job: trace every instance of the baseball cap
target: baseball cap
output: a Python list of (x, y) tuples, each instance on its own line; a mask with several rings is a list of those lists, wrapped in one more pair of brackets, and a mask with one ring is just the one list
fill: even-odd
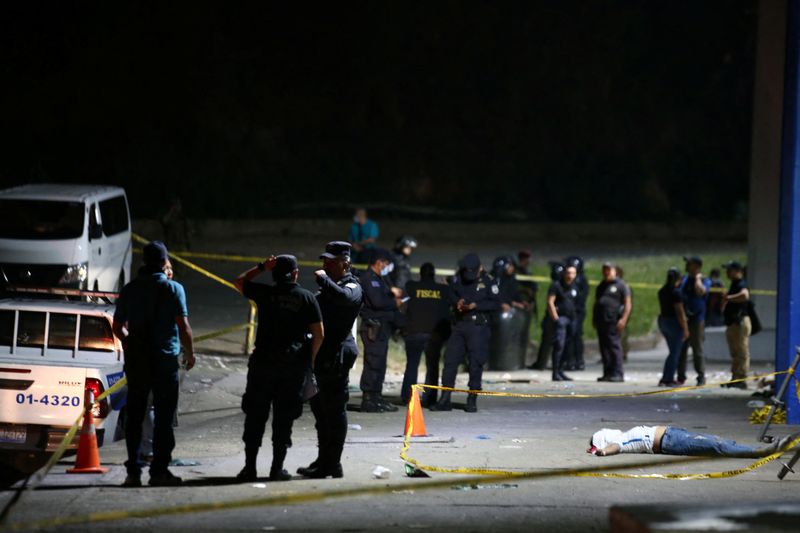
[(730, 261), (726, 263), (721, 266), (727, 270), (743, 270), (743, 265), (737, 261)]
[(686, 263), (693, 263), (699, 265), (697, 266), (702, 266), (703, 262), (701, 258), (697, 256), (684, 256), (683, 258)]
[(165, 244), (161, 241), (152, 241), (143, 247), (143, 260), (146, 265), (152, 266), (156, 266), (160, 264), (168, 258), (168, 252)]
[(481, 264), (479, 256), (475, 253), (467, 253), (459, 262), (459, 267), (465, 269), (471, 270), (475, 270), (479, 269)]
[(605, 261), (602, 265), (602, 268), (615, 268), (615, 265), (609, 261)]
[(349, 242), (341, 241), (330, 241), (325, 247), (325, 252), (320, 255), (320, 259), (333, 259), (343, 257), (349, 258), (351, 254), (351, 245)]
[(275, 265), (272, 270), (274, 276), (285, 276), (293, 272), (298, 269), (298, 263), (295, 256), (286, 254), (277, 255)]

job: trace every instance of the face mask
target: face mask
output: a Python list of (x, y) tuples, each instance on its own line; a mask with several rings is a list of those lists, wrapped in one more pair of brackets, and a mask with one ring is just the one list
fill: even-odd
[(393, 263), (389, 263), (388, 265), (384, 267), (381, 271), (381, 276), (386, 276), (391, 273), (394, 269), (394, 265)]

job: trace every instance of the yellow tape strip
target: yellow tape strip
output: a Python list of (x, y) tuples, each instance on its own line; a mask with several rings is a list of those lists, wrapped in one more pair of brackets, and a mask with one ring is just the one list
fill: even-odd
[(193, 337), (194, 343), (197, 343), (222, 336), (235, 332), (247, 329), (251, 327), (251, 323), (243, 323), (202, 335)]
[[(87, 523), (108, 522), (136, 518), (151, 518), (155, 517), (266, 506), (289, 505), (314, 502), (330, 499), (385, 494), (406, 490), (422, 491), (427, 490), (436, 490), (455, 486), (506, 481), (509, 476), (504, 474), (497, 476), (461, 477), (453, 479), (419, 480), (403, 483), (341, 489), (324, 491), (318, 490), (303, 493), (285, 494), (276, 494), (260, 498), (244, 499), (221, 502), (207, 502), (132, 510), (118, 510), (59, 517), (24, 523), (15, 523), (8, 526), (8, 530), (22, 530), (46, 528)], [(655, 465), (652, 461), (643, 461), (621, 465), (611, 465), (587, 468), (513, 473), (515, 479), (526, 480), (542, 479), (613, 470), (643, 468)], [(658, 465), (682, 464), (699, 460), (695, 457), (689, 458), (681, 457), (657, 462)], [(704, 460), (714, 460), (714, 458), (700, 458)]]
[[(81, 424), (86, 412), (94, 406), (94, 404), (85, 407), (68, 431), (60, 444), (43, 468), (38, 471), (31, 484), (28, 485), (28, 489), (38, 484), (49, 472), (52, 468), (61, 458), (74, 438)], [(99, 402), (118, 391), (127, 384), (127, 377), (123, 376), (119, 381), (98, 396), (94, 402), (95, 404)]]
[[(264, 260), (264, 258), (259, 256), (251, 256), (231, 254), (225, 254), (198, 252), (181, 252), (179, 257), (186, 258), (252, 263), (256, 263)], [(546, 276), (525, 275), (519, 274), (515, 277), (521, 281), (551, 282), (550, 278)], [(627, 282), (630, 287), (640, 289), (651, 289), (656, 290), (660, 289), (663, 285), (641, 282)], [(756, 295), (766, 295), (773, 296), (777, 295), (777, 291), (773, 290), (765, 290), (751, 289), (750, 293)], [(321, 267), (321, 261), (298, 261), (299, 265), (305, 267)], [(437, 269), (437, 274), (441, 276), (453, 276), (456, 272), (452, 269)], [(359, 269), (366, 269), (369, 265), (361, 264), (356, 264), (352, 266)], [(724, 292), (723, 288), (712, 288), (710, 292)], [(595, 285), (599, 284), (599, 280), (588, 280), (590, 285)], [(139, 236), (135, 234), (133, 238), (141, 242), (144, 240)], [(412, 272), (419, 274), (419, 268), (412, 268)]]

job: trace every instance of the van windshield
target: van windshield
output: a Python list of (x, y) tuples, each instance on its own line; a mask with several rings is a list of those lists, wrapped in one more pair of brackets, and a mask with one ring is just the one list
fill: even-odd
[(78, 238), (83, 234), (84, 226), (84, 206), (82, 202), (43, 201), (39, 200), (0, 199), (0, 238), (15, 239), (47, 240), (70, 239)]

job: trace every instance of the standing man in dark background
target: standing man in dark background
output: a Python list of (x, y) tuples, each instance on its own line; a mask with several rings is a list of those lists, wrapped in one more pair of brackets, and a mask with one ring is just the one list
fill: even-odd
[(615, 268), (613, 264), (607, 262), (602, 265), (602, 280), (596, 288), (595, 300), (593, 312), (593, 324), (596, 330), (603, 364), (603, 374), (597, 381), (614, 382), (624, 382), (623, 362), (624, 356), (621, 341), (621, 333), (625, 328), (632, 309), (632, 302), (630, 292), (626, 283), (617, 277)]
[[(424, 263), (420, 268), (420, 281), (408, 281), (404, 288), (409, 299), (406, 305), (405, 348), (407, 359), (401, 393), (404, 404), (411, 400), (411, 385), (417, 383), (419, 365), (422, 353), (425, 352), (426, 370), (425, 385), (439, 385), (439, 367), (442, 347), (450, 335), (450, 290), (448, 285), (435, 282), (435, 269), (433, 263)], [(437, 390), (425, 389), (420, 402), (424, 408), (436, 403)]]
[[(723, 298), (722, 308), (726, 327), (726, 338), (731, 358), (732, 380), (736, 380), (746, 378), (749, 372), (750, 357), (749, 340), (752, 330), (752, 323), (748, 311), (750, 295), (747, 283), (744, 277), (744, 266), (735, 260), (723, 265), (731, 285)], [(729, 383), (727, 387), (746, 389), (748, 384), (744, 381), (734, 383)]]
[[(297, 284), (299, 272), (297, 260), (293, 255), (271, 256), (265, 261), (239, 275), (234, 283), (241, 294), (255, 302), (258, 307), (259, 324), (256, 336), (256, 346), (248, 362), (247, 384), (241, 404), (245, 417), (243, 439), (245, 446), (245, 466), (236, 477), (238, 481), (253, 481), (257, 479), (256, 461), (268, 418), (272, 409), (272, 432), (273, 454), (269, 478), (273, 481), (286, 481), (292, 478), (283, 467), (288, 448), (291, 447), (292, 422), (302, 414), (303, 385), (309, 366), (313, 366), (324, 337), (322, 318), (318, 303), (312, 294)], [(253, 279), (266, 271), (271, 271), (275, 285), (253, 283)]]
[(575, 268), (577, 273), (575, 278), (574, 285), (577, 292), (577, 296), (575, 300), (575, 316), (572, 325), (572, 330), (568, 337), (563, 358), (563, 365), (566, 370), (576, 370), (581, 371), (585, 369), (584, 352), (583, 327), (586, 316), (586, 303), (589, 295), (590, 287), (584, 273), (584, 263), (581, 257), (575, 256), (571, 256), (564, 261), (567, 268), (571, 266)]
[(350, 271), (350, 243), (335, 240), (327, 244), (324, 252), (320, 257), (323, 261), (323, 269), (315, 271), (316, 281), (320, 288), (317, 298), (323, 319), (325, 338), (316, 359), (314, 369), (319, 391), (309, 402), (315, 418), (318, 442), (318, 458), (307, 467), (299, 468), (297, 473), (310, 478), (342, 477), (341, 457), (348, 427), (346, 410), (349, 397), (349, 373), (358, 355), (357, 346), (352, 334), (352, 327), (361, 308), (363, 296), (359, 281)]
[[(481, 391), (483, 367), (488, 362), (490, 334), (489, 322), (491, 313), (500, 309), (499, 289), (483, 270), (480, 259), (476, 253), (469, 253), (461, 259), (457, 273), (450, 279), (451, 299), (454, 309), (455, 321), (446, 350), (442, 381), (444, 387), (454, 388), (459, 365), (467, 358), (468, 362), (469, 376), (468, 389)], [(435, 411), (452, 411), (451, 398), (451, 391), (443, 391), (440, 400), (430, 408)], [(473, 413), (477, 411), (477, 395), (469, 393), (465, 412)]]
[(576, 307), (576, 301), (578, 297), (578, 292), (575, 282), (577, 271), (576, 267), (572, 265), (567, 265), (563, 272), (561, 279), (552, 283), (548, 291), (547, 301), (548, 313), (553, 324), (552, 371), (552, 381), (573, 381), (563, 371), (563, 355), (570, 336), (574, 334), (575, 323), (577, 314)]
[(364, 347), (364, 365), (359, 386), (363, 394), (361, 406), (362, 412), (376, 413), (397, 411), (398, 407), (385, 400), (381, 394), (386, 371), (389, 338), (397, 318), (398, 309), (401, 304), (402, 290), (391, 285), (387, 276), (392, 258), (390, 253), (384, 249), (374, 248), (371, 252), (368, 269), (361, 275), (360, 282), (364, 297), (364, 306), (361, 312), (362, 322), (359, 330)]
[(367, 217), (367, 212), (365, 208), (358, 208), (355, 212), (351, 226), (348, 235), (348, 240), (352, 245), (354, 262), (359, 263), (365, 262), (369, 260), (371, 251), (375, 248), (377, 239), (379, 235), (379, 230), (378, 225)]
[(167, 247), (159, 241), (152, 241), (143, 248), (144, 265), (138, 277), (123, 288), (117, 301), (113, 321), (113, 333), (121, 340), (126, 353), (125, 372), (128, 382), (126, 440), (128, 459), (125, 463), (127, 474), (123, 487), (141, 487), (141, 467), (138, 460), (144, 417), (148, 408), (148, 397), (152, 391), (154, 414), (153, 459), (150, 468), (150, 486), (172, 486), (181, 484), (181, 478), (174, 475), (167, 469), (175, 446), (173, 423), (178, 401), (179, 383), (178, 376), (180, 351), (183, 345), (188, 370), (195, 365), (192, 332), (189, 323), (185, 292), (179, 283), (168, 279), (164, 271), (168, 261)]
[(683, 258), (686, 263), (686, 274), (683, 278), (680, 289), (683, 296), (685, 309), (688, 321), (689, 331), (689, 339), (685, 341), (680, 356), (678, 368), (678, 383), (683, 384), (686, 380), (686, 371), (689, 347), (691, 347), (692, 351), (694, 368), (697, 374), (697, 386), (706, 384), (705, 371), (704, 342), (705, 338), (705, 318), (707, 306), (707, 298), (712, 282), (703, 276), (701, 270), (703, 263), (701, 257), (693, 256)]
[[(541, 338), (537, 354), (537, 360), (528, 368), (536, 370), (546, 370), (548, 360), (552, 358), (555, 325), (553, 320), (549, 311), (549, 306), (546, 304), (545, 312), (541, 322)], [(564, 270), (564, 266), (561, 262), (549, 261), (551, 285), (560, 281), (563, 275)]]
[(406, 285), (412, 278), (411, 265), (409, 259), (414, 250), (417, 246), (417, 241), (412, 236), (404, 235), (397, 239), (392, 251), (394, 267), (389, 276), (393, 286), (401, 289), (405, 289)]

